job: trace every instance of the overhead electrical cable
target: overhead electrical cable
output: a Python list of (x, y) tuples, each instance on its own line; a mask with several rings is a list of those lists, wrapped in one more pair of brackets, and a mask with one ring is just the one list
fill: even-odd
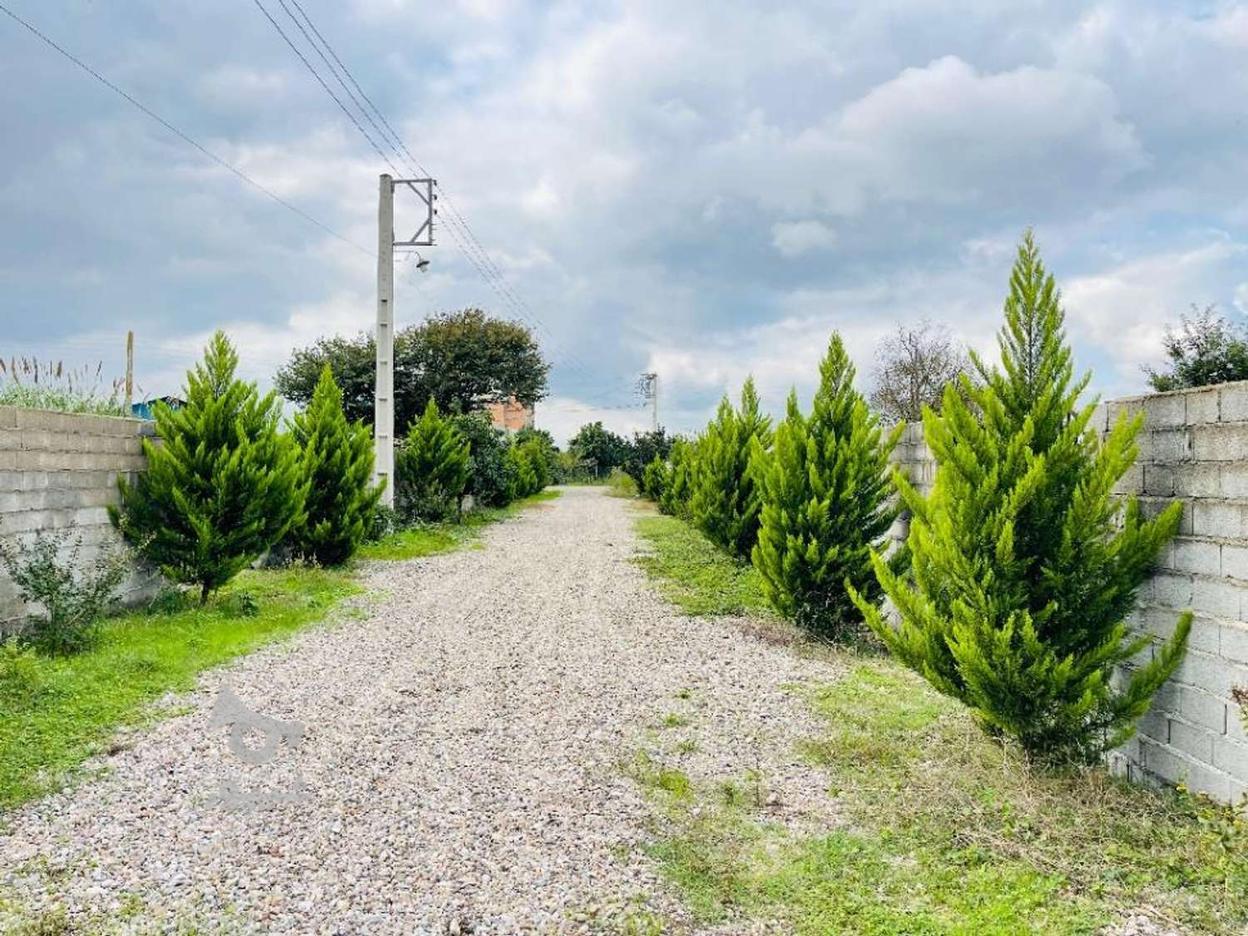
[(129, 103), (138, 110), (208, 158), (275, 202), (326, 233), (369, 256), (375, 257), (376, 253), (356, 243), (257, 181), (233, 164), (210, 150), (82, 60), (0, 2), (0, 11), (56, 52)]

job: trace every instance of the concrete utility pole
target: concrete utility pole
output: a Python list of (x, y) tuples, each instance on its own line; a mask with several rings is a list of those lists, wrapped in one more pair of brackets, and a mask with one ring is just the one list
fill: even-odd
[(652, 431), (657, 433), (659, 428), (658, 407), (658, 390), (659, 378), (657, 372), (646, 372), (641, 375), (641, 386), (645, 401), (651, 405), (652, 411)]
[[(375, 452), (374, 483), (386, 482), (381, 502), (392, 508), (394, 501), (394, 427), (395, 419), (394, 396), (394, 247), (432, 246), (436, 196), (433, 191), (435, 183), (432, 179), (393, 179), (389, 174), (381, 174), (379, 181), (378, 231), (378, 282), (377, 294), (375, 407), (374, 430)], [(419, 197), (424, 207), (422, 222), (416, 233), (406, 241), (395, 241), (394, 194), (397, 185), (404, 185)], [(427, 261), (420, 260), (418, 270), (427, 266)]]
[(133, 392), (134, 384), (133, 380), (134, 346), (134, 334), (131, 330), (127, 332), (126, 349), (125, 399), (125, 415), (130, 416), (133, 402)]
[(380, 501), (390, 508), (394, 502), (394, 414), (393, 381), (394, 318), (393, 303), (394, 281), (394, 213), (393, 206), (394, 184), (391, 176), (383, 173), (380, 177), (378, 217), (378, 258), (376, 350), (375, 415), (374, 423), (375, 451), (374, 482), (386, 484)]

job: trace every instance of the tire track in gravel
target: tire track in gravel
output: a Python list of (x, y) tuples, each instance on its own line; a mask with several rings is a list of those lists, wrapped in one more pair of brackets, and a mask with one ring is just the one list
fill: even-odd
[[(795, 753), (796, 742), (817, 730), (806, 705), (784, 687), (834, 678), (831, 667), (742, 635), (731, 623), (682, 617), (655, 594), (631, 559), (637, 549), (630, 506), (595, 489), (575, 489), (485, 533), (484, 548), (369, 568), (366, 582), (381, 594), (362, 619), (343, 619), (204, 675), (189, 714), (158, 723), (108, 763), (109, 775), (18, 810), (0, 833), (0, 892), (35, 910), (62, 905), (75, 921), (109, 919), (119, 932), (163, 932), (192, 921), (201, 932), (335, 934), (585, 932), (578, 913), (626, 903), (647, 907), (683, 927), (685, 913), (643, 851), (653, 811), (620, 767), (681, 692), (697, 696), (697, 750), (682, 755), (681, 768), (704, 782), (761, 769), (778, 800), (775, 818), (796, 823), (829, 821), (825, 780)], [(208, 729), (208, 715), (223, 683), (259, 713), (306, 724), (305, 741), (274, 764), (251, 768), (228, 755), (222, 730)], [(223, 779), (268, 789), (297, 777), (307, 783), (308, 800), (249, 811), (228, 811), (212, 798)]]

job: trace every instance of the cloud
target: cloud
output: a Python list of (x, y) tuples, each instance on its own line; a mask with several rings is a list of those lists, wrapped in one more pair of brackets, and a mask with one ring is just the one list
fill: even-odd
[(772, 226), (772, 243), (781, 254), (787, 257), (793, 257), (812, 251), (828, 250), (835, 246), (836, 240), (835, 230), (817, 220), (802, 220), (791, 222), (778, 222)]

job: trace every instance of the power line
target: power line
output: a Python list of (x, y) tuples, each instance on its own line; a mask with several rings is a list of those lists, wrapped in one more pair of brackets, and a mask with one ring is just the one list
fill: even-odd
[(0, 2), (0, 11), (24, 28), (52, 49), (129, 103), (141, 112), (208, 158), (285, 208), (334, 237), (369, 256), (375, 257), (375, 253), (349, 239), (249, 176), (236, 166), (214, 153), (79, 58), (67, 50)]
[[(289, 0), (307, 26), (294, 16), (285, 0), (277, 0), (342, 88), (379, 136), (402, 162), (405, 157), (412, 169), (428, 177), (433, 176), (413, 154), (385, 116), (364, 90), (298, 0)], [(443, 220), (457, 247), (508, 310), (546, 334), (558, 350), (560, 341), (510, 285), (458, 209), (449, 193), (438, 186), (449, 213)], [(369, 143), (397, 173), (398, 169), (334, 92), (312, 64), (258, 0), (252, 0), (338, 106), (348, 117)], [(593, 380), (594, 376), (582, 362), (570, 353), (564, 352), (559, 356), (585, 379)]]

